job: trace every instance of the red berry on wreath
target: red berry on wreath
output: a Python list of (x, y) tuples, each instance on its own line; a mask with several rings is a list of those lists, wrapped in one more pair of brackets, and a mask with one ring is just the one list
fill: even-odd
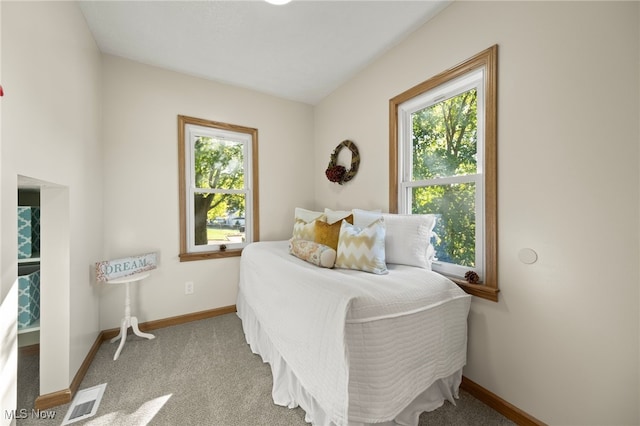
[(346, 173), (346, 169), (345, 167), (340, 165), (335, 165), (337, 166), (329, 167), (325, 172), (325, 173), (328, 179), (332, 182), (336, 182), (341, 183), (345, 173)]

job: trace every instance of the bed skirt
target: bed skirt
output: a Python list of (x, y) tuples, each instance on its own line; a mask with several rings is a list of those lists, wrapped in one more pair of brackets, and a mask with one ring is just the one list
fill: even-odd
[[(253, 353), (260, 355), (263, 361), (271, 366), (273, 380), (272, 397), (275, 404), (291, 408), (301, 407), (305, 412), (305, 421), (316, 426), (344, 426), (335, 424), (325, 411), (305, 389), (263, 330), (251, 307), (247, 304), (240, 291), (236, 302), (237, 314), (241, 319), (246, 340)], [(445, 399), (455, 405), (455, 401), (459, 396), (458, 391), (462, 377), (462, 368), (447, 377), (437, 380), (420, 394), (392, 419), (374, 423), (366, 423), (349, 421), (348, 426), (394, 426), (398, 425), (409, 426), (417, 426), (419, 422), (419, 417), (422, 412), (435, 410), (444, 404)]]

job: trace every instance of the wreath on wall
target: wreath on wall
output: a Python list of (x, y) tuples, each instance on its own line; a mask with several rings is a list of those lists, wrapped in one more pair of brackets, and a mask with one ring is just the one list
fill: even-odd
[[(330, 161), (326, 170), (325, 174), (329, 181), (342, 185), (342, 184), (351, 180), (357, 173), (360, 161), (359, 151), (355, 144), (349, 140), (345, 140), (338, 145), (333, 151), (330, 157)], [(338, 156), (341, 150), (345, 147), (349, 149), (352, 155), (351, 160), (351, 166), (348, 170), (343, 166), (337, 164)]]

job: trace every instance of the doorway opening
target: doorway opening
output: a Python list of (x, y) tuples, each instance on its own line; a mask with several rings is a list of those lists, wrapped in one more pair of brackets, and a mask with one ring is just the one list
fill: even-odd
[[(38, 397), (58, 389), (60, 383), (68, 383), (69, 372), (70, 278), (70, 216), (68, 187), (39, 179), (18, 175), (18, 233), (19, 317), (18, 352), (18, 408), (34, 409)], [(27, 225), (28, 212), (32, 221)]]

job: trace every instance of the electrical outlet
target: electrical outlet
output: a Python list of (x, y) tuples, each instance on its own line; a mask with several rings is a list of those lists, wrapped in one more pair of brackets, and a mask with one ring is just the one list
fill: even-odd
[(191, 281), (189, 281), (185, 283), (185, 295), (189, 295), (194, 293), (194, 283)]

